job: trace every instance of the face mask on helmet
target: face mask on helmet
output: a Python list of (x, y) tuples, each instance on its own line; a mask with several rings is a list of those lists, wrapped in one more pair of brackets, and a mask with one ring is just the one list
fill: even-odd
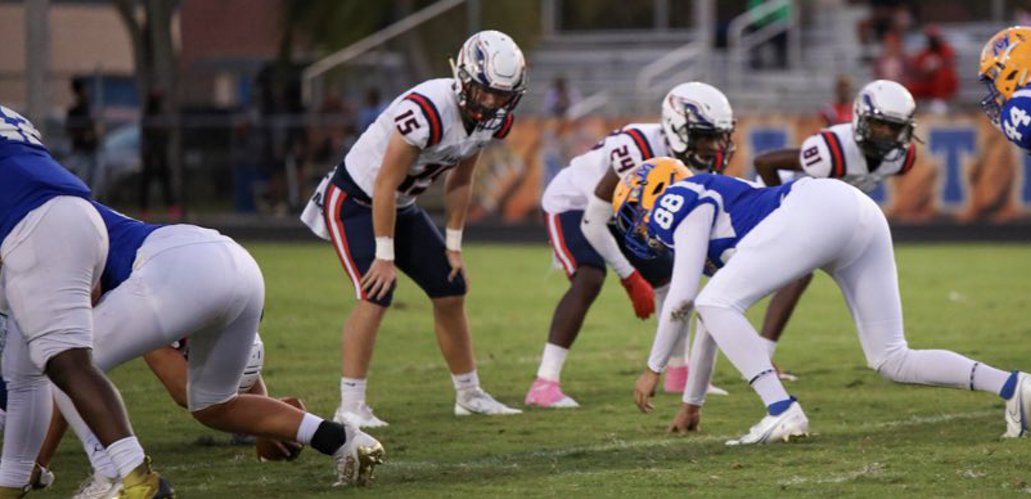
[(495, 129), (501, 126), (505, 114), (514, 110), (522, 96), (523, 91), (506, 91), (494, 89), (475, 81), (466, 70), (458, 68), (459, 77), (462, 82), (461, 91), (459, 95), (459, 105), (463, 113), (468, 120), (477, 123), (482, 129)]
[(858, 118), (858, 126), (855, 131), (857, 141), (865, 156), (880, 159), (886, 161), (892, 161), (901, 158), (905, 153), (912, 139), (913, 125), (911, 120), (903, 120), (893, 119), (883, 116), (864, 114)]
[(979, 103), (980, 107), (995, 126), (999, 126), (1002, 105), (1005, 101), (1004, 97), (998, 90), (993, 80), (987, 76), (983, 76), (979, 79), (987, 86), (988, 93)]
[(715, 173), (723, 173), (735, 149), (732, 137), (732, 130), (720, 130), (706, 127), (694, 126), (685, 126), (686, 132), (684, 139), (687, 145), (683, 158), (679, 158), (696, 171), (709, 171)]
[(613, 194), (613, 203), (615, 210), (614, 224), (623, 237), (625, 247), (637, 257), (646, 260), (653, 259), (669, 251), (664, 244), (650, 233), (649, 224), (652, 208), (657, 200), (670, 185), (691, 175), (690, 171), (677, 159), (660, 157), (649, 160), (623, 178)]
[(716, 88), (700, 82), (690, 82), (679, 85), (669, 92), (663, 101), (662, 110), (663, 130), (670, 149), (678, 159), (685, 163), (695, 171), (706, 171), (720, 173), (724, 171), (734, 150), (732, 136), (734, 124), (731, 108), (725, 96)]

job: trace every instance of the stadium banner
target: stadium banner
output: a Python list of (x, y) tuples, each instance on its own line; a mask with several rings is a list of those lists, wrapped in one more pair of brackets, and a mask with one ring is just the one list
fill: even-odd
[[(978, 112), (918, 116), (916, 134), (919, 139), (916, 165), (907, 175), (894, 178), (871, 193), (892, 221), (911, 223), (995, 223), (1031, 220), (1031, 158), (1013, 145)], [(474, 207), (470, 214), (470, 222), (491, 220), (512, 223), (540, 221), (539, 205), (541, 194), (548, 181), (575, 156), (587, 150), (610, 131), (630, 123), (653, 123), (659, 120), (654, 116), (635, 117), (588, 117), (574, 121), (540, 117), (519, 117), (506, 140), (494, 144), (485, 151), (477, 175)], [(734, 135), (736, 150), (727, 174), (755, 178), (752, 160), (757, 154), (773, 149), (798, 146), (806, 137), (820, 129), (822, 121), (814, 116), (782, 115), (756, 115), (740, 117)]]

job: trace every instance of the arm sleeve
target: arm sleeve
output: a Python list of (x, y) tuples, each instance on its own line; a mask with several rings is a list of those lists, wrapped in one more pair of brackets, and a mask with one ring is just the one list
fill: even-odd
[(668, 362), (680, 332), (687, 322), (698, 288), (706, 256), (710, 232), (716, 211), (712, 205), (704, 204), (695, 209), (682, 220), (674, 230), (674, 264), (670, 288), (662, 309), (656, 334), (648, 361), (649, 368), (656, 372), (661, 372)]
[(718, 348), (716, 342), (708, 332), (702, 321), (696, 318), (695, 325), (695, 334), (688, 365), (691, 366), (691, 374), (688, 378), (688, 382), (683, 395), (683, 403), (700, 406), (704, 404), (706, 391), (711, 381), (715, 365)]
[(799, 151), (799, 163), (806, 174), (812, 177), (821, 178), (826, 178), (832, 176), (833, 159), (831, 156), (831, 152), (825, 139), (819, 132), (809, 137), (803, 142)]
[(415, 147), (423, 149), (431, 145), (431, 139), (434, 135), (434, 127), (440, 127), (440, 117), (432, 103), (422, 95), (413, 93), (400, 101), (393, 113), (394, 127), (402, 137), (405, 142)]
[(1031, 151), (1031, 92), (1026, 89), (1020, 89), (1002, 106), (999, 122), (1000, 129), (1009, 140), (1026, 151)]
[(581, 230), (585, 237), (591, 245), (604, 259), (622, 279), (631, 275), (635, 269), (621, 251), (616, 240), (606, 225), (612, 216), (612, 204), (601, 199), (596, 195), (591, 193), (581, 224)]

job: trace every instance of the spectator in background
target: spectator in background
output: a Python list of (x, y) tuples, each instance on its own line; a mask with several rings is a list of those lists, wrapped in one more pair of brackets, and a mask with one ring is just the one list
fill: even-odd
[[(753, 57), (751, 64), (754, 69), (769, 68), (786, 68), (788, 63), (787, 59), (788, 45), (787, 31), (781, 31), (753, 51)], [(791, 14), (791, 6), (787, 4), (770, 12), (753, 23), (752, 31), (758, 31), (770, 24), (789, 21)], [(772, 0), (748, 0), (747, 9), (752, 10)]]
[(170, 123), (164, 110), (163, 95), (162, 91), (154, 90), (148, 95), (144, 109), (144, 114), (141, 137), (142, 177), (140, 182), (139, 203), (141, 218), (146, 219), (150, 217), (149, 206), (149, 200), (150, 188), (153, 180), (157, 180), (162, 193), (163, 199), (167, 207), (169, 219), (179, 219), (182, 215), (182, 207), (174, 201), (169, 160), (169, 151), (168, 147)]
[(947, 102), (954, 97), (958, 89), (958, 79), (955, 67), (955, 52), (945, 39), (938, 25), (928, 25), (924, 31), (927, 41), (927, 46), (916, 55), (912, 62), (912, 78), (907, 85), (915, 98), (930, 100), (928, 108), (932, 113), (944, 114), (948, 108)]
[(373, 87), (366, 92), (364, 101), (358, 115), (358, 133), (361, 134), (375, 121), (385, 108), (385, 104), (382, 102), (380, 93), (377, 88)]
[(580, 101), (580, 95), (578, 91), (569, 86), (564, 76), (559, 76), (553, 80), (552, 84), (547, 90), (543, 99), (543, 106), (545, 114), (550, 116), (562, 118), (567, 117), (569, 111), (574, 105)]
[(881, 52), (874, 61), (874, 75), (875, 79), (885, 79), (898, 82), (906, 81), (906, 71), (907, 59), (903, 47), (901, 37), (897, 32), (891, 32), (884, 36)]
[(1014, 13), (1015, 25), (1022, 26), (1026, 26), (1031, 25), (1031, 1), (1027, 0), (1023, 0), (1015, 6)]
[(88, 185), (93, 189), (97, 188), (94, 182), (97, 168), (97, 154), (99, 143), (99, 132), (92, 111), (87, 88), (83, 78), (73, 78), (71, 82), (71, 89), (75, 97), (74, 104), (68, 109), (65, 124), (65, 128), (71, 142), (71, 156), (68, 162), (68, 167)]
[(852, 90), (852, 81), (850, 76), (846, 74), (840, 74), (837, 78), (835, 84), (834, 98), (828, 105), (821, 109), (819, 114), (824, 122), (825, 126), (831, 126), (837, 124), (851, 122), (852, 116), (853, 97)]

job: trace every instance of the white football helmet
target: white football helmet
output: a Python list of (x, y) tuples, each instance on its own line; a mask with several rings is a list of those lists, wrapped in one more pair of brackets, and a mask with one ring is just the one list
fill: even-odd
[(239, 384), (238, 393), (246, 393), (254, 386), (261, 375), (264, 358), (264, 347), (260, 335), (256, 333), (254, 341), (251, 348), (251, 353)]
[[(916, 105), (911, 93), (899, 83), (888, 80), (876, 80), (864, 86), (854, 100), (853, 115), (852, 122), (855, 140), (865, 155), (883, 160), (893, 160), (905, 153), (913, 137), (914, 130), (916, 126), (914, 116)], [(884, 132), (878, 133), (875, 127), (883, 127)]]
[[(725, 168), (734, 150), (732, 135), (735, 123), (731, 106), (725, 95), (715, 87), (701, 82), (688, 82), (676, 86), (664, 97), (662, 105), (662, 126), (667, 142), (675, 156), (696, 171), (709, 171), (719, 173)], [(707, 157), (698, 154), (697, 147), (699, 139), (703, 135), (712, 136), (719, 144), (717, 153), (713, 156)]]
[(477, 32), (463, 43), (456, 60), (450, 60), (455, 81), (454, 89), (466, 118), (477, 123), (480, 128), (493, 129), (501, 126), (506, 115), (514, 109), (527, 88), (527, 72), (525, 59), (521, 50), (508, 35), (494, 30)]

